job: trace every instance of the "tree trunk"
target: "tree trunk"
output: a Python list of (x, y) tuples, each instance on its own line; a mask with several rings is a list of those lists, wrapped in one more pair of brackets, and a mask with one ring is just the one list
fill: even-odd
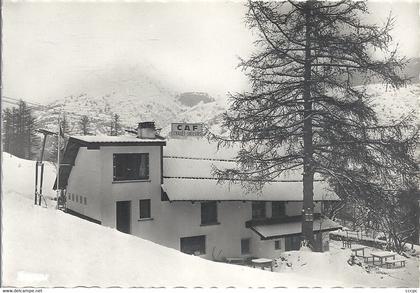
[(315, 251), (320, 250), (315, 245), (313, 229), (313, 210), (314, 206), (313, 201), (313, 181), (314, 177), (313, 164), (313, 145), (312, 120), (311, 81), (311, 22), (311, 3), (307, 2), (305, 6), (306, 30), (305, 34), (306, 42), (305, 46), (304, 83), (303, 93), (304, 105), (303, 145), (304, 147), (303, 170), (303, 212), (302, 230), (303, 238)]

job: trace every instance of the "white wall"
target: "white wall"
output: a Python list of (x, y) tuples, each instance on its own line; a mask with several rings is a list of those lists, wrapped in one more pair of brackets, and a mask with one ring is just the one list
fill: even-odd
[[(101, 146), (100, 150), (101, 174), (101, 186), (100, 191), (102, 199), (102, 203), (101, 207), (103, 224), (110, 227), (116, 227), (116, 201), (131, 201), (132, 210), (131, 215), (131, 224), (136, 223), (139, 218), (138, 207), (138, 201), (141, 199), (151, 199), (152, 218), (153, 216), (153, 211), (158, 209), (160, 202), (161, 189), (160, 150), (160, 146)], [(149, 180), (126, 182), (122, 181), (118, 182), (113, 182), (113, 154), (117, 153), (149, 153)], [(135, 228), (133, 224), (131, 228), (133, 232)]]
[[(256, 235), (254, 235), (253, 244), (254, 244), (253, 249), (253, 254), (255, 257), (262, 258), (275, 258), (280, 257), (281, 253), (285, 251), (285, 239), (283, 238), (276, 239), (270, 240), (262, 240)], [(278, 250), (275, 249), (275, 241), (280, 241), (280, 249)]]
[(68, 180), (67, 195), (72, 194), (88, 198), (87, 199), (87, 204), (76, 202), (76, 197), (74, 201), (67, 199), (67, 208), (97, 220), (101, 221), (101, 199), (100, 195), (101, 185), (100, 173), (101, 171), (100, 154), (99, 150), (89, 150), (85, 147), (80, 147), (78, 153), (78, 154)]
[(204, 257), (212, 259), (214, 256), (218, 259), (225, 257), (234, 257), (241, 256), (241, 238), (251, 238), (253, 233), (251, 230), (245, 227), (245, 222), (251, 219), (251, 202), (222, 202), (217, 204), (218, 208), (218, 225), (211, 225), (201, 226), (201, 204), (188, 202), (162, 202), (160, 213), (153, 221), (156, 225), (156, 229), (160, 229), (161, 233), (156, 233), (155, 229), (146, 232), (147, 227), (141, 222), (138, 223), (138, 235), (155, 234), (148, 239), (179, 250), (180, 248), (180, 238), (185, 237), (202, 235), (206, 235), (206, 254)]

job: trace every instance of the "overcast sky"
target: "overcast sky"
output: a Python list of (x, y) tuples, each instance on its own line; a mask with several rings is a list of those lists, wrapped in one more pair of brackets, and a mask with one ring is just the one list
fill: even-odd
[[(55, 3), (51, 2), (37, 3), (8, 3), (3, 5), (3, 89), (6, 96), (44, 103), (67, 95), (80, 93), (80, 85), (90, 76), (112, 75), (112, 69), (116, 67), (129, 67), (147, 70), (152, 67), (171, 83), (177, 85), (181, 91), (207, 91), (211, 93), (242, 90), (245, 82), (243, 75), (236, 67), (238, 56), (246, 57), (252, 49), (252, 35), (243, 22), (245, 10), (242, 3), (235, 2), (121, 3)], [(372, 18), (376, 21), (383, 21), (391, 9), (397, 20), (393, 36), (400, 43), (401, 53), (410, 57), (419, 56), (420, 29), (419, 2), (375, 2), (371, 4)]]

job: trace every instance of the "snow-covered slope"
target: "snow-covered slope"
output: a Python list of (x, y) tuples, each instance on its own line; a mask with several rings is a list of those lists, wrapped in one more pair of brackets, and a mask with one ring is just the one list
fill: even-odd
[[(279, 266), (277, 272), (292, 272), (301, 275), (309, 276), (321, 279), (333, 279), (343, 282), (348, 286), (355, 287), (360, 284), (364, 287), (406, 287), (415, 288), (419, 287), (419, 263), (417, 257), (405, 258), (406, 262), (406, 267), (388, 269), (384, 267), (364, 263), (358, 259), (359, 265), (356, 264), (352, 266), (347, 263), (352, 254), (352, 250), (343, 248), (341, 241), (330, 241), (330, 251), (325, 253), (316, 253), (304, 250), (298, 251), (291, 251), (283, 253), (282, 258), (278, 260)], [(365, 255), (370, 255), (371, 252), (379, 250), (377, 248), (365, 247)], [(397, 255), (396, 259), (402, 259), (402, 256)]]
[[(2, 170), (3, 174), (2, 187), (2, 191), (5, 195), (11, 192), (15, 192), (23, 196), (32, 199), (34, 198), (35, 184), (35, 168), (36, 162), (34, 161), (21, 159), (10, 154), (4, 152), (2, 159)], [(55, 197), (55, 193), (52, 188), (54, 184), (56, 171), (55, 165), (49, 162), (44, 162), (44, 170), (45, 174), (43, 184), (43, 193), (46, 197), (51, 198)]]
[[(46, 209), (33, 206), (31, 201), (12, 191), (5, 196), (3, 263), (3, 281), (6, 286), (140, 286), (148, 287), (155, 286), (207, 286), (217, 286), (221, 287), (232, 286), (296, 286), (301, 283), (311, 286), (322, 285), (322, 281), (294, 275), (276, 274), (250, 268), (212, 262), (152, 243), (137, 237), (121, 233), (113, 229), (94, 224), (53, 209)], [(338, 285), (341, 283), (334, 282), (332, 284)]]

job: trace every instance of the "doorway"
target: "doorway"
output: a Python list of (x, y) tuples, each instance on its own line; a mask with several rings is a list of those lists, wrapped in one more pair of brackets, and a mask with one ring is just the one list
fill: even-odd
[(131, 201), (119, 201), (117, 202), (116, 203), (116, 227), (118, 231), (129, 234), (131, 233)]

